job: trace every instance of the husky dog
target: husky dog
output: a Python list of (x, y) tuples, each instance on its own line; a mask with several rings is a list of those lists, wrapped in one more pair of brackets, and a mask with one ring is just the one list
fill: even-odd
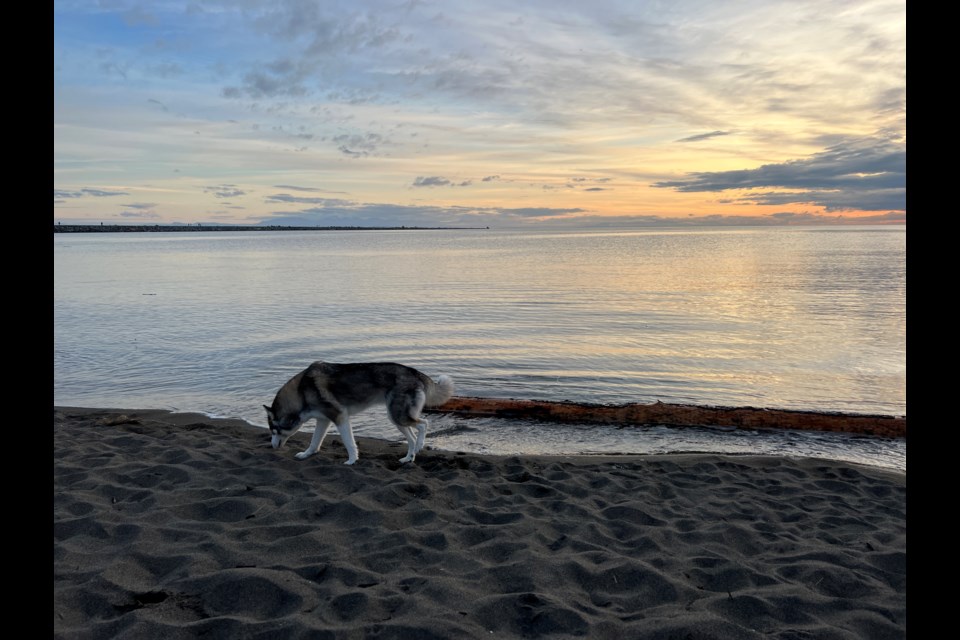
[(358, 460), (358, 452), (349, 417), (375, 404), (384, 404), (391, 420), (407, 439), (407, 454), (400, 462), (412, 462), (423, 446), (428, 421), (420, 416), (423, 407), (441, 406), (454, 394), (454, 384), (450, 377), (442, 375), (435, 381), (413, 368), (393, 363), (365, 363), (339, 364), (316, 361), (281, 386), (270, 407), (263, 405), (266, 411), (274, 449), (279, 448), (299, 429), (304, 421), (315, 418), (316, 426), (310, 445), (294, 457), (301, 460), (317, 453), (331, 424), (335, 424), (348, 454), (346, 464), (351, 465)]

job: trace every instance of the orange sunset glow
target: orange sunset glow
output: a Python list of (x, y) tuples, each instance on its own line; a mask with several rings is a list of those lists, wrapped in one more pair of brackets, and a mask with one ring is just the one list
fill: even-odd
[(399, 3), (366, 1), (309, 5), (294, 2), (208, 3), (55, 3), (54, 223), (409, 226), (650, 225), (689, 224), (905, 224), (905, 3), (888, 1), (715, 3), (588, 3), (557, 7), (552, 3)]

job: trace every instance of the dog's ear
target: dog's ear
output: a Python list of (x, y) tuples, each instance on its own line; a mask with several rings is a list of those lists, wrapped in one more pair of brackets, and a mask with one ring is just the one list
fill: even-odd
[(268, 415), (268, 416), (272, 416), (272, 409), (266, 405), (262, 405), (263, 407), (266, 411)]

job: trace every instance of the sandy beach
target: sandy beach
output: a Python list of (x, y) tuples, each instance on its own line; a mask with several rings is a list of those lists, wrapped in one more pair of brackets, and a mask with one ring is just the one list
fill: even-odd
[(401, 465), (405, 444), (359, 438), (360, 460), (351, 468), (336, 433), (329, 435), (320, 454), (301, 462), (293, 458), (310, 439), (298, 433), (283, 450), (272, 450), (267, 432), (239, 421), (163, 411), (54, 407), (54, 637), (68, 639), (290, 638), (423, 639), (472, 638), (805, 639), (904, 638), (906, 634), (906, 475), (838, 462), (780, 457), (697, 455), (541, 457), (496, 457), (431, 450), (426, 448), (412, 465)]

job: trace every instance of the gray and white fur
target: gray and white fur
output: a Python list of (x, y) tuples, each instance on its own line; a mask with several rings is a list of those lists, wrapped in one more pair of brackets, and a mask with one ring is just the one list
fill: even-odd
[(274, 449), (279, 448), (309, 419), (316, 418), (316, 427), (308, 448), (294, 457), (301, 460), (317, 453), (331, 424), (335, 424), (348, 454), (346, 464), (351, 465), (358, 460), (358, 452), (349, 417), (375, 404), (384, 404), (391, 421), (407, 439), (407, 453), (399, 462), (412, 462), (423, 447), (428, 421), (420, 415), (423, 408), (440, 406), (454, 394), (454, 385), (450, 376), (440, 375), (436, 381), (413, 368), (395, 363), (359, 363), (339, 364), (316, 361), (286, 382), (277, 393), (271, 406), (265, 406)]

